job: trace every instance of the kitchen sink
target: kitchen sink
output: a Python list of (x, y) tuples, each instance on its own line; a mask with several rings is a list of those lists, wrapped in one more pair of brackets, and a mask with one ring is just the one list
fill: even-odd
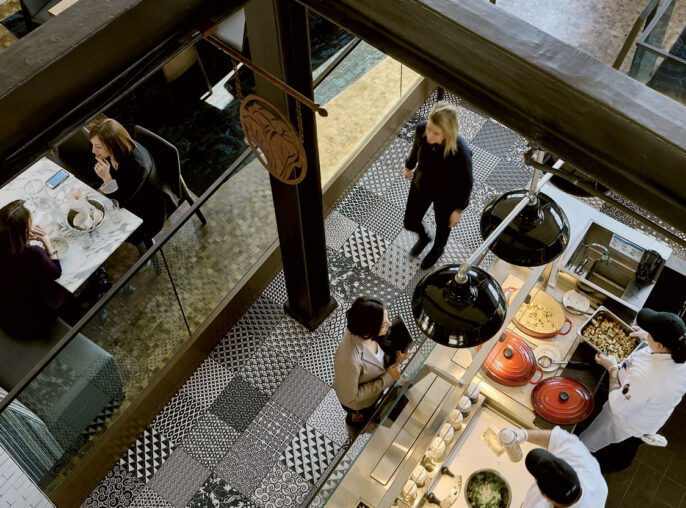
[(610, 260), (609, 262), (599, 261), (595, 261), (586, 275), (586, 280), (608, 291), (616, 296), (621, 297), (634, 279), (635, 273), (625, 266)]
[(631, 250), (641, 248), (615, 235), (609, 230), (593, 222), (567, 262), (565, 267), (567, 271), (575, 276), (582, 283), (587, 282), (609, 294), (622, 299), (628, 291), (635, 291), (634, 280), (640, 256)]

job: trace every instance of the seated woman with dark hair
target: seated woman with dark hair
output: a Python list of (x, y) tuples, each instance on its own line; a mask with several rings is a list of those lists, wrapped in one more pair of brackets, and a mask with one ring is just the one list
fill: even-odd
[(341, 404), (347, 413), (346, 422), (349, 426), (358, 429), (366, 423), (374, 409), (374, 406), (382, 391), (400, 378), (399, 364), (408, 358), (408, 353), (398, 352), (392, 363), (377, 342), (377, 337), (384, 336), (391, 326), (386, 308), (380, 300), (367, 297), (358, 297), (347, 312), (347, 327), (343, 339), (336, 352), (334, 363), (335, 376), (333, 387)]
[(131, 243), (137, 243), (144, 240), (149, 241), (160, 231), (166, 218), (166, 195), (151, 183), (151, 177), (155, 177), (157, 171), (153, 160), (147, 149), (134, 141), (124, 127), (114, 119), (107, 119), (89, 132), (92, 147), (92, 151), (96, 158), (95, 171), (103, 183), (99, 190), (110, 198), (117, 200), (120, 206), (127, 209), (143, 219), (143, 224), (130, 238)]
[[(39, 337), (48, 333), (56, 318), (56, 311), (64, 302), (67, 295), (64, 289), (55, 282), (62, 274), (61, 266), (45, 230), (33, 224), (31, 213), (24, 205), (24, 200), (16, 200), (0, 209), (0, 279), (2, 283), (0, 294), (0, 325), (9, 334), (16, 337)], [(31, 239), (42, 243), (42, 247), (28, 244)]]

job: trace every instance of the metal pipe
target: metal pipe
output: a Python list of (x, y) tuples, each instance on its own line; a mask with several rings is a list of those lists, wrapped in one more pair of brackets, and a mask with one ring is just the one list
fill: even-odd
[(476, 260), (483, 256), (493, 242), (514, 219), (529, 203), (530, 198), (536, 195), (544, 185), (545, 185), (553, 175), (549, 173), (539, 179), (537, 175), (538, 169), (536, 167), (532, 181), (536, 178), (537, 182), (535, 187), (532, 185), (523, 198), (474, 252), (460, 267), (455, 277), (455, 282), (461, 284), (467, 282), (467, 272)]
[(229, 46), (211, 33), (217, 28), (215, 26), (203, 31), (204, 39), (234, 59), (239, 61), (254, 72), (260, 75), (268, 81), (282, 90), (317, 113), (324, 117), (328, 116), (328, 112), (310, 99), (279, 79), (267, 71), (261, 68), (252, 62), (239, 52)]

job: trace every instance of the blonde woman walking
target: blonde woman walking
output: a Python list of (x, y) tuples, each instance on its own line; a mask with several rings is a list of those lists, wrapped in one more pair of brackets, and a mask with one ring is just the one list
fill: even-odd
[(458, 135), (459, 127), (457, 112), (453, 106), (444, 102), (439, 102), (432, 108), (427, 122), (420, 123), (416, 129), (412, 150), (406, 162), (405, 178), (412, 179), (404, 219), (404, 228), (418, 234), (419, 238), (411, 250), (411, 255), (418, 256), (431, 241), (431, 237), (424, 227), (422, 219), (433, 202), (436, 224), (436, 236), (432, 247), (422, 261), (421, 268), (428, 269), (436, 263), (442, 254), (449, 237), (450, 229), (457, 225), (464, 210), (468, 205), (473, 185), (472, 162), (472, 152), (464, 138)]

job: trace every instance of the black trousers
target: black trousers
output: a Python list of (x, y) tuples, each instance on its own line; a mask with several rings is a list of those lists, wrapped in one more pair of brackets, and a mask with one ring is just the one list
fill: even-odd
[(436, 223), (436, 235), (432, 249), (442, 253), (448, 240), (450, 232), (449, 222), (450, 216), (454, 210), (439, 200), (435, 200), (418, 189), (413, 183), (410, 188), (404, 219), (404, 228), (425, 237), (428, 234), (422, 221), (431, 204), (433, 203)]
[(629, 467), (632, 463), (637, 453), (639, 447), (642, 443), (642, 439), (635, 437), (631, 437), (623, 441), (611, 444), (593, 453), (593, 456), (598, 460), (602, 473), (608, 473), (621, 471)]

